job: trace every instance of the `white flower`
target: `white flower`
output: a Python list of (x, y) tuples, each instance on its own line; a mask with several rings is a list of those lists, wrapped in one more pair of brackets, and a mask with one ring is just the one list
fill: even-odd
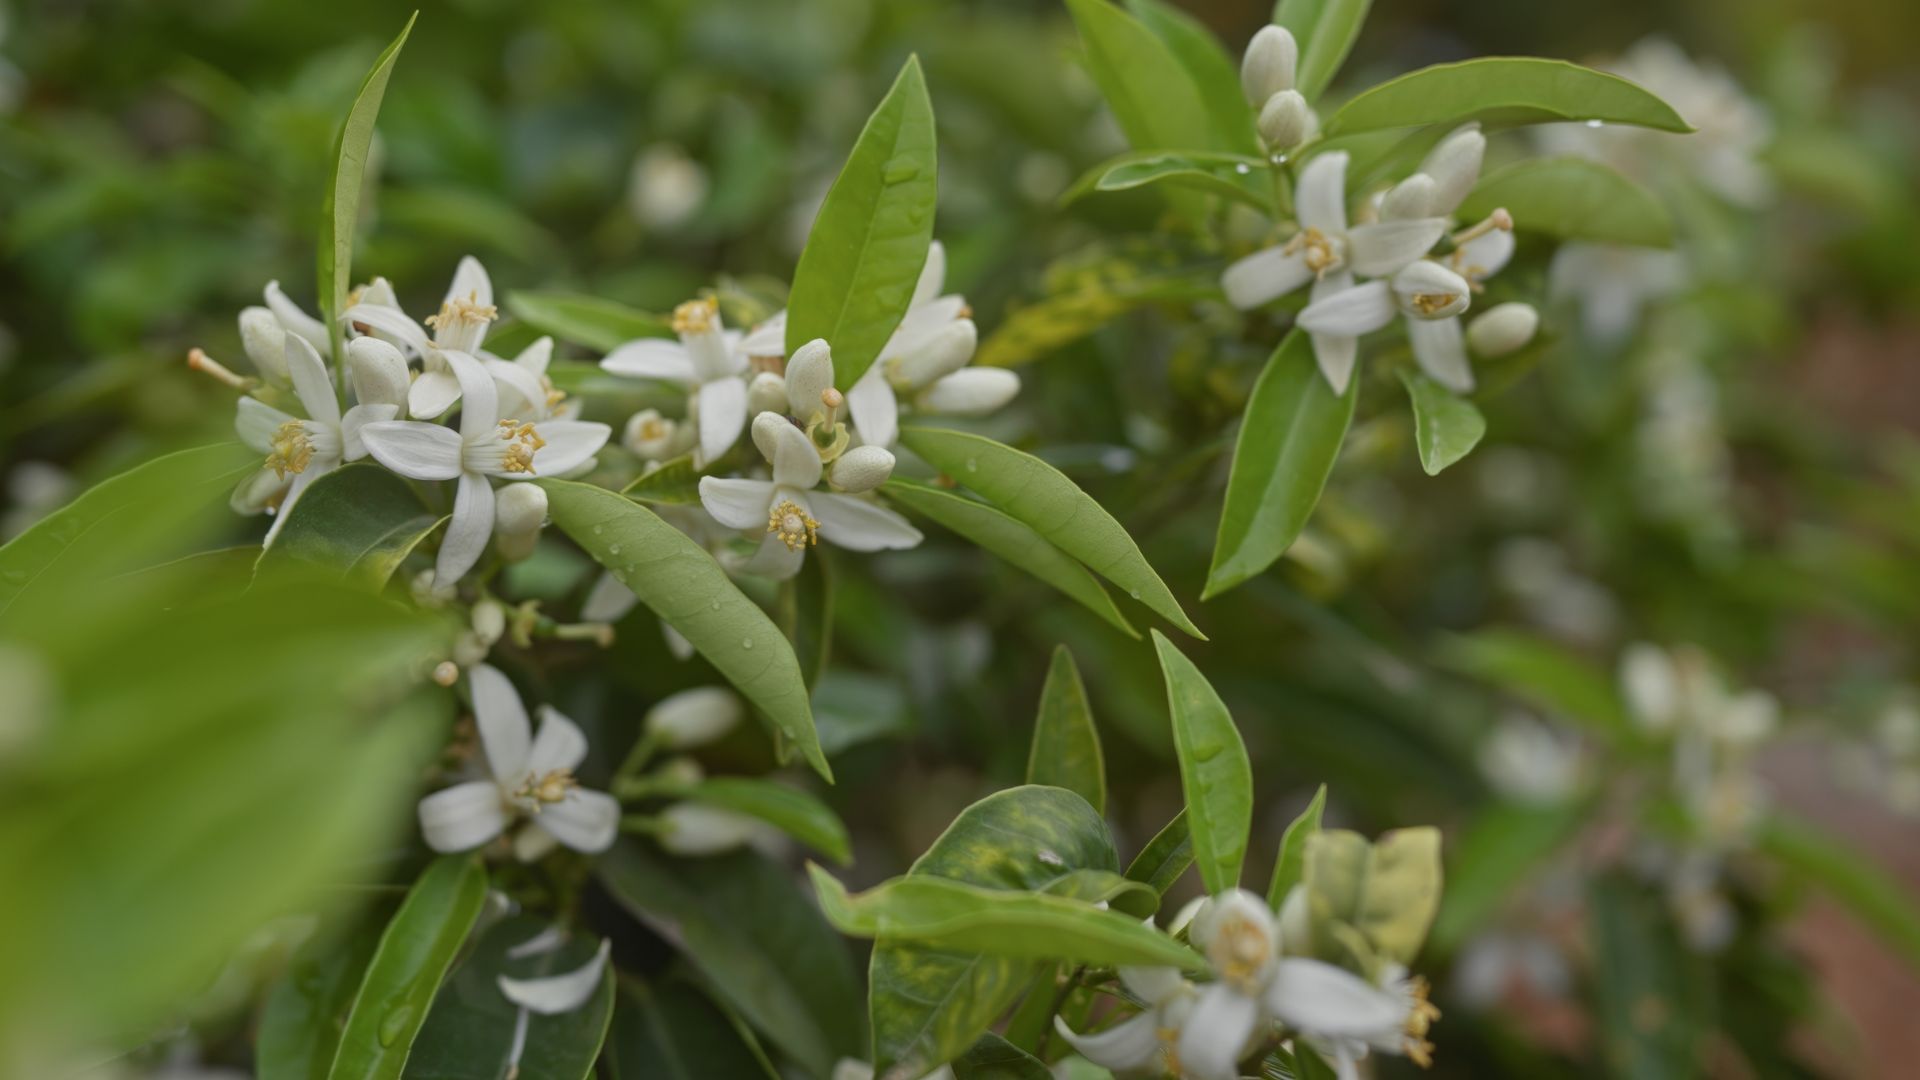
[(1117, 970), (1123, 984), (1145, 1006), (1141, 1013), (1097, 1033), (1082, 1035), (1073, 1032), (1059, 1015), (1054, 1018), (1055, 1030), (1072, 1045), (1079, 1054), (1095, 1064), (1111, 1070), (1140, 1070), (1173, 1071), (1178, 1061), (1176, 1046), (1196, 1000), (1194, 988), (1177, 969), (1166, 967), (1122, 967)]
[(579, 412), (579, 403), (555, 388), (547, 374), (554, 344), (550, 337), (543, 336), (527, 346), (510, 362), (483, 352), (478, 355), (498, 385), (501, 411), (527, 420), (576, 419)]
[(747, 419), (747, 374), (750, 354), (744, 350), (742, 334), (725, 329), (716, 300), (709, 298), (685, 302), (675, 309), (671, 325), (680, 340), (640, 339), (622, 344), (602, 360), (603, 369), (621, 376), (661, 380), (686, 387), (692, 393), (688, 412), (695, 424), (698, 437), (697, 463), (703, 466), (723, 456), (737, 441)]
[(418, 811), (424, 839), (436, 852), (463, 852), (491, 841), (518, 820), (526, 821), (515, 848), (524, 857), (535, 855), (552, 840), (585, 854), (605, 851), (615, 839), (620, 815), (620, 804), (608, 794), (581, 789), (572, 773), (587, 754), (587, 743), (580, 729), (567, 717), (543, 705), (540, 730), (534, 735), (525, 709), (511, 682), (499, 671), (483, 663), (473, 667), (469, 676), (473, 710), (491, 778), (462, 783), (422, 798)]
[(682, 451), (683, 436), (692, 434), (673, 420), (665, 417), (656, 409), (646, 409), (632, 415), (625, 425), (622, 442), (628, 449), (645, 462), (665, 461)]
[(358, 404), (342, 415), (325, 365), (311, 344), (289, 330), (282, 335), (288, 376), (308, 417), (300, 420), (249, 395), (238, 399), (236, 429), (244, 444), (267, 455), (265, 466), (243, 489), (266, 484), (265, 475), (270, 472), (277, 482), (289, 480), (279, 513), (265, 540), (270, 545), (302, 491), (316, 478), (368, 453), (362, 437), (368, 424), (389, 420), (397, 410), (392, 404)]
[(1516, 352), (1531, 342), (1538, 330), (1540, 319), (1538, 312), (1532, 305), (1522, 302), (1503, 302), (1481, 313), (1470, 322), (1466, 333), (1467, 343), (1473, 353), (1486, 358), (1497, 358)]
[(767, 834), (772, 828), (757, 818), (731, 810), (683, 800), (670, 806), (661, 813), (656, 838), (662, 848), (673, 854), (693, 857), (712, 856), (734, 850)]
[[(1375, 222), (1349, 227), (1345, 205), (1345, 177), (1348, 155), (1339, 151), (1323, 153), (1311, 159), (1301, 171), (1295, 202), (1300, 230), (1285, 244), (1265, 249), (1232, 263), (1222, 275), (1222, 286), (1233, 306), (1243, 309), (1257, 307), (1312, 282), (1312, 302), (1317, 305), (1353, 288), (1353, 275), (1376, 277), (1392, 274), (1426, 254), (1446, 230), (1444, 218), (1427, 217)], [(1353, 370), (1357, 334), (1312, 334), (1319, 369), (1337, 392), (1344, 392)]]
[(1625, 340), (1638, 325), (1643, 307), (1650, 301), (1679, 292), (1689, 281), (1684, 260), (1675, 252), (1643, 247), (1579, 243), (1560, 246), (1549, 267), (1549, 295), (1556, 300), (1571, 300), (1579, 306), (1584, 332), (1602, 346), (1613, 346)]
[(1196, 1080), (1233, 1080), (1239, 1075), (1236, 1067), (1263, 1025), (1262, 995), (1282, 964), (1299, 962), (1279, 958), (1279, 929), (1265, 900), (1242, 889), (1230, 889), (1215, 896), (1194, 916), (1189, 937), (1206, 952), (1217, 980), (1202, 987), (1179, 1036), (1176, 1053), (1182, 1070)]
[(1264, 1000), (1268, 1014), (1290, 1028), (1332, 1059), (1340, 1080), (1356, 1080), (1356, 1064), (1371, 1050), (1408, 1056), (1422, 1066), (1430, 1065), (1432, 1046), (1424, 1037), (1439, 1013), (1426, 999), (1426, 984), (1421, 978), (1408, 978), (1403, 968), (1390, 964), (1381, 974), (1381, 985), (1376, 985), (1342, 968), (1314, 959), (1290, 958), (1282, 962), (1267, 987)]
[[(307, 313), (288, 297), (275, 281), (270, 281), (263, 291), (265, 303), (284, 330), (298, 335), (318, 351), (324, 353), (330, 352), (332, 345), (325, 326), (319, 319)], [(261, 359), (256, 357), (256, 364)]]
[(393, 301), (391, 288), (376, 280), (343, 315), (347, 323), (383, 336), (421, 359), (423, 369), (413, 382), (409, 395), (409, 412), (416, 418), (438, 418), (460, 398), (467, 388), (446, 362), (447, 352), (478, 356), (489, 324), (498, 317), (489, 276), (476, 258), (462, 257), (439, 311), (425, 321), (434, 330), (431, 337)]
[(417, 480), (458, 480), (453, 512), (438, 553), (435, 581), (441, 586), (453, 584), (478, 561), (494, 522), (494, 492), (489, 478), (563, 474), (588, 460), (606, 441), (611, 432), (606, 424), (560, 420), (537, 423), (499, 417), (496, 384), (479, 362), (463, 352), (447, 350), (440, 353), (460, 385), (463, 399), (459, 430), (421, 421), (389, 421), (365, 425), (361, 432), (368, 451), (389, 470)]
[[(1312, 333), (1317, 355), (1324, 356), (1322, 344), (1329, 345), (1349, 366), (1335, 385), (1343, 391), (1359, 336), (1385, 327), (1398, 314), (1405, 314), (1416, 357), (1427, 374), (1457, 392), (1472, 388), (1472, 378), (1466, 364), (1458, 321), (1452, 317), (1467, 309), (1471, 287), (1463, 277), (1432, 260), (1414, 261), (1387, 280), (1369, 281), (1314, 300), (1299, 316), (1298, 324)], [(1438, 321), (1444, 325), (1431, 332), (1422, 325)]]
[(628, 203), (636, 219), (649, 228), (670, 229), (685, 222), (698, 210), (707, 197), (709, 182), (705, 170), (679, 146), (667, 142), (650, 146), (636, 158), (629, 177)]
[(707, 744), (723, 736), (738, 724), (744, 715), (744, 706), (737, 694), (723, 687), (707, 686), (680, 691), (658, 702), (643, 719), (643, 730), (666, 749), (683, 750)]
[[(600, 946), (587, 962), (574, 970), (556, 975), (530, 978), (517, 978), (503, 974), (496, 976), (496, 985), (502, 995), (517, 1008), (515, 1028), (507, 1057), (506, 1076), (518, 1076), (531, 1015), (552, 1016), (574, 1011), (593, 998), (603, 983), (611, 945), (610, 939), (602, 939)], [(509, 960), (551, 954), (564, 945), (567, 938), (557, 927), (553, 927), (507, 950)]]
[(1571, 794), (1578, 783), (1582, 762), (1579, 742), (1560, 731), (1520, 713), (1504, 718), (1480, 745), (1478, 759), (1481, 770), (1493, 786), (1503, 794), (1524, 802), (1555, 802)]
[(494, 534), (496, 549), (504, 560), (517, 561), (530, 557), (536, 547), (548, 513), (548, 498), (544, 489), (534, 484), (511, 484), (498, 493), (495, 502)]

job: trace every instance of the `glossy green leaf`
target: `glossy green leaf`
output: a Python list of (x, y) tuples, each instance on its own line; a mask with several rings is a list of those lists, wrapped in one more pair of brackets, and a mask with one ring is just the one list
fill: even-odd
[(487, 875), (477, 856), (442, 856), (434, 861), (414, 884), (384, 933), (357, 992), (329, 1072), (330, 1080), (382, 1080), (401, 1076), (413, 1044), (444, 977), (481, 910), (487, 889)]
[(319, 933), (304, 943), (291, 960), (286, 976), (274, 987), (261, 1014), (253, 1061), (257, 1080), (326, 1080), (344, 1025), (386, 920), (377, 923), (368, 922), (342, 933)]
[(1051, 895), (984, 888), (928, 875), (900, 877), (853, 896), (824, 869), (812, 865), (810, 872), (823, 909), (834, 926), (848, 935), (922, 944), (927, 947), (1031, 959), (1054, 959), (1093, 964), (1171, 965), (1198, 971), (1206, 966), (1198, 954), (1132, 917), (1087, 902)]
[(715, 1078), (756, 1078), (778, 1080), (777, 1075), (750, 1043), (751, 1033), (740, 1030), (721, 1008), (681, 978), (655, 984), (622, 977), (603, 1062), (611, 1080), (711, 1080)]
[(1152, 636), (1167, 686), (1172, 724), (1195, 859), (1209, 895), (1237, 887), (1247, 848), (1253, 805), (1251, 766), (1241, 737), (1223, 702), (1195, 665), (1156, 630)]
[(849, 837), (845, 826), (830, 808), (810, 794), (771, 780), (739, 777), (712, 777), (675, 792), (681, 797), (755, 817), (770, 824), (843, 866), (852, 861)]
[(1491, 684), (1538, 709), (1579, 722), (1598, 735), (1612, 739), (1628, 735), (1630, 728), (1625, 708), (1610, 678), (1583, 658), (1550, 641), (1516, 631), (1488, 630), (1468, 635), (1455, 635), (1443, 640), (1437, 656), (1440, 663)]
[(947, 528), (1069, 596), (1137, 640), (1138, 634), (1096, 579), (1087, 569), (1028, 526), (989, 504), (913, 480), (897, 477), (888, 480), (881, 490), (888, 499)]
[(1124, 191), (1163, 182), (1237, 200), (1269, 214), (1273, 209), (1270, 168), (1265, 161), (1240, 154), (1151, 150), (1123, 154), (1093, 167), (1060, 197), (1060, 205), (1068, 205), (1094, 192)]
[(1672, 221), (1665, 207), (1653, 193), (1604, 164), (1581, 157), (1526, 158), (1484, 175), (1457, 212), (1466, 221), (1480, 221), (1499, 207), (1508, 210), (1520, 232), (1550, 236), (1563, 240), (1666, 248), (1672, 244)]
[(1806, 822), (1778, 815), (1766, 821), (1758, 832), (1757, 847), (1802, 879), (1830, 894), (1915, 970), (1920, 970), (1920, 906), (1909, 889), (1887, 871), (1849, 843)]
[(1087, 67), (1131, 145), (1137, 150), (1232, 149), (1220, 143), (1215, 123), (1190, 75), (1170, 47), (1138, 20), (1105, 0), (1066, 0), (1085, 46)]
[(981, 436), (945, 429), (906, 427), (901, 431), (901, 442), (941, 471), (982, 495), (991, 503), (1119, 587), (1188, 634), (1204, 639), (1122, 526), (1063, 473), (1035, 457)]
[(635, 500), (657, 505), (691, 505), (700, 502), (698, 487), (702, 472), (694, 463), (693, 453), (687, 453), (660, 463), (659, 467), (636, 478), (623, 489), (622, 493)]
[(614, 1007), (614, 973), (610, 964), (604, 968), (598, 991), (577, 1009), (553, 1015), (529, 1013), (524, 1032), (516, 1032), (519, 1008), (505, 998), (496, 981), (501, 977), (542, 978), (574, 971), (590, 961), (600, 945), (597, 936), (577, 933), (556, 950), (519, 958), (510, 957), (508, 951), (551, 929), (551, 922), (522, 914), (487, 928), (438, 995), (406, 1061), (405, 1080), (470, 1080), (477, 1077), (518, 1077), (524, 1080), (587, 1080), (606, 1038)]
[(1193, 863), (1194, 857), (1191, 833), (1187, 823), (1187, 812), (1183, 809), (1136, 855), (1126, 871), (1127, 877), (1147, 884), (1163, 896)]
[(1228, 56), (1211, 30), (1191, 15), (1164, 0), (1125, 0), (1127, 9), (1164, 44), (1190, 78), (1204, 108), (1213, 121), (1214, 144), (1257, 155), (1261, 150), (1255, 128), (1255, 113), (1247, 104), (1240, 82), (1238, 61)]
[(1472, 401), (1455, 393), (1420, 372), (1402, 368), (1399, 375), (1409, 394), (1415, 421), (1415, 442), (1423, 469), (1431, 477), (1465, 457), (1478, 443), (1486, 431), (1486, 420)]
[(765, 612), (740, 592), (706, 550), (647, 509), (614, 492), (577, 482), (544, 479), (536, 481), (548, 491), (550, 519), (638, 597), (642, 604), (675, 628), (763, 714), (776, 732), (792, 742), (819, 774), (830, 780), (832, 774), (818, 743), (803, 673), (788, 641)]
[(445, 519), (427, 510), (414, 489), (402, 478), (370, 462), (346, 465), (312, 482), (288, 513), (288, 519), (258, 562), (260, 572), (288, 569), (296, 565), (319, 566), (346, 579), (378, 589), (384, 586), (408, 555)]
[(952, 1063), (954, 1080), (1053, 1080), (1053, 1075), (1044, 1062), (997, 1035), (989, 1033), (980, 1037), (966, 1053)]
[(1473, 119), (1499, 126), (1567, 121), (1602, 121), (1682, 133), (1694, 130), (1663, 100), (1625, 79), (1560, 60), (1525, 57), (1489, 57), (1426, 67), (1371, 88), (1349, 101), (1327, 121), (1322, 131), (1329, 137), (1360, 132), (1436, 124), (1453, 126)]
[(907, 309), (931, 244), (937, 191), (937, 164), (934, 116), (917, 56), (909, 58), (886, 97), (871, 115), (815, 219), (797, 267), (789, 299), (786, 346), (789, 355), (810, 340), (822, 337), (832, 346), (836, 385), (845, 392), (874, 363)]
[(1028, 761), (1026, 783), (1064, 788), (1082, 796), (1096, 811), (1105, 813), (1105, 770), (1100, 741), (1079, 671), (1065, 646), (1058, 646), (1054, 652), (1043, 689)]
[(1449, 954), (1499, 915), (1502, 901), (1524, 887), (1534, 872), (1577, 837), (1590, 809), (1580, 801), (1546, 805), (1524, 804), (1496, 804), (1481, 812), (1462, 830), (1451, 845), (1445, 893), (1430, 936), (1435, 950)]
[(698, 859), (670, 859), (649, 844), (623, 839), (597, 861), (597, 876), (623, 908), (672, 942), (724, 1002), (812, 1075), (826, 1075), (840, 1057), (864, 1057), (866, 1044), (861, 1030), (858, 981), (844, 945), (784, 869), (749, 851)]
[(1358, 379), (1351, 380), (1345, 394), (1335, 395), (1317, 369), (1309, 335), (1299, 330), (1290, 332), (1273, 354), (1252, 390), (1238, 434), (1204, 599), (1219, 595), (1265, 570), (1293, 544), (1306, 524), (1324, 488), (1353, 417), (1358, 395)]
[(1372, 955), (1359, 957), (1363, 962), (1384, 961), (1409, 966), (1426, 938), (1441, 896), (1440, 838), (1437, 828), (1418, 827), (1390, 831), (1370, 845), (1361, 835), (1344, 830), (1325, 830), (1308, 835), (1304, 847), (1303, 874), (1314, 931), (1316, 949), (1323, 958), (1338, 958), (1351, 952), (1351, 946), (1338, 935), (1340, 927), (1348, 927), (1360, 934)]
[[(1045, 965), (1031, 960), (933, 949), (881, 940), (874, 947), (870, 969), (871, 1013), (877, 1074), (918, 1076), (960, 1055), (1019, 998)], [(910, 869), (909, 876), (922, 875), (993, 889), (1034, 891), (1052, 888), (1078, 870), (1116, 870), (1117, 860), (1103, 820), (1083, 798), (1061, 788), (1024, 786), (996, 793), (966, 808)], [(1022, 837), (1023, 843), (1009, 843), (1007, 837)]]
[(596, 296), (556, 291), (513, 291), (506, 296), (505, 307), (518, 320), (560, 341), (574, 343), (599, 352), (610, 352), (622, 344), (637, 339), (672, 336), (668, 319)]
[(830, 656), (833, 620), (832, 559), (825, 550), (816, 548), (802, 564), (799, 574), (780, 583), (774, 610), (776, 622), (789, 641), (801, 668), (806, 685), (811, 690), (825, 670)]
[(1290, 30), (1300, 48), (1295, 83), (1297, 90), (1310, 101), (1317, 100), (1344, 62), (1360, 32), (1372, 0), (1281, 0), (1275, 6), (1273, 22)]
[(1284, 832), (1267, 892), (1268, 903), (1275, 911), (1279, 911), (1292, 889), (1304, 880), (1305, 851), (1308, 839), (1320, 831), (1328, 788), (1322, 783), (1308, 805)]
[[(362, 82), (336, 140), (332, 168), (325, 193), (317, 251), (317, 278), (322, 321), (327, 327), (335, 327), (337, 318), (345, 311), (351, 281), (352, 259), (366, 168), (378, 114), (395, 63), (417, 17), (415, 11), (397, 37), (382, 52)], [(330, 333), (336, 365), (340, 359), (341, 335)]]

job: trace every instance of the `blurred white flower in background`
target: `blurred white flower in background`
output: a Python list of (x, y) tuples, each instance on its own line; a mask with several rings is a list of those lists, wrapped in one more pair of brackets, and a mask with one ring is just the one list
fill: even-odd
[(709, 192), (709, 178), (704, 168), (676, 144), (660, 143), (645, 148), (634, 162), (630, 173), (627, 191), (628, 204), (635, 217), (642, 225), (655, 229), (670, 229), (687, 221), (699, 210)]
[(1558, 802), (1576, 793), (1584, 764), (1580, 741), (1570, 733), (1518, 712), (1503, 717), (1479, 746), (1478, 760), (1482, 773), (1499, 793), (1514, 800), (1537, 803)]

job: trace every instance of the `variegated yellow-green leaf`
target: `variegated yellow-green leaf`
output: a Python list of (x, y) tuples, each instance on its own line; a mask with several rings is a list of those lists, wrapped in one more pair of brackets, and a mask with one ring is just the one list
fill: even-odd
[(1027, 783), (1065, 788), (1082, 796), (1097, 811), (1105, 813), (1105, 770), (1100, 741), (1079, 671), (1065, 646), (1058, 646), (1054, 652), (1042, 694), (1027, 766)]
[(1437, 828), (1417, 827), (1387, 832), (1371, 845), (1361, 835), (1343, 830), (1326, 830), (1310, 835), (1305, 843), (1304, 874), (1317, 947), (1322, 953), (1359, 952), (1340, 937), (1342, 926), (1358, 933), (1366, 951), (1358, 958), (1409, 965), (1423, 943), (1439, 904), (1441, 889), (1440, 837)]
[(1194, 857), (1209, 895), (1237, 887), (1246, 853), (1253, 806), (1251, 765), (1238, 731), (1223, 702), (1198, 669), (1157, 630), (1152, 637), (1166, 681), (1175, 743), (1186, 803), (1186, 821), (1192, 836)]

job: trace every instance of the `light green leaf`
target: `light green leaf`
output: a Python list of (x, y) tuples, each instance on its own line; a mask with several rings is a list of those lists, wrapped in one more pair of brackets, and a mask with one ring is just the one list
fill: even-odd
[(1694, 130), (1668, 105), (1653, 94), (1620, 77), (1559, 60), (1524, 57), (1490, 57), (1427, 67), (1375, 86), (1353, 98), (1328, 120), (1323, 130), (1328, 137), (1359, 132), (1433, 124), (1456, 125), (1472, 119), (1500, 126), (1567, 121), (1602, 121), (1683, 133)]
[(346, 308), (351, 279), (352, 257), (365, 172), (379, 109), (397, 58), (418, 15), (415, 11), (397, 37), (382, 52), (360, 86), (336, 140), (332, 169), (325, 193), (317, 251), (317, 280), (322, 321), (328, 327), (334, 362), (339, 366), (342, 340), (337, 321)]
[(1296, 89), (1310, 101), (1317, 100), (1344, 62), (1358, 36), (1370, 8), (1371, 0), (1280, 0), (1275, 7), (1273, 21), (1289, 30), (1297, 41), (1300, 53), (1295, 83)]
[(701, 859), (667, 859), (649, 844), (623, 839), (597, 861), (597, 876), (623, 908), (670, 940), (711, 986), (715, 994), (811, 1075), (827, 1075), (840, 1057), (864, 1057), (857, 978), (844, 945), (784, 869), (747, 850)]
[(1231, 198), (1271, 214), (1273, 207), (1268, 164), (1263, 160), (1238, 154), (1191, 151), (1179, 152), (1153, 150), (1128, 153), (1105, 161), (1087, 172), (1059, 198), (1064, 207), (1093, 192), (1125, 191), (1163, 181), (1204, 193)]
[(672, 792), (677, 796), (755, 817), (770, 824), (842, 865), (848, 865), (852, 859), (849, 837), (845, 826), (832, 810), (811, 794), (770, 780), (740, 777), (714, 777)]
[(384, 921), (355, 927), (345, 933), (319, 933), (302, 945), (289, 964), (288, 971), (271, 992), (261, 1015), (253, 1062), (258, 1080), (326, 1080), (342, 1029), (385, 925)]
[(1551, 236), (1563, 240), (1668, 248), (1672, 242), (1672, 221), (1665, 207), (1651, 192), (1602, 163), (1578, 157), (1552, 157), (1521, 160), (1484, 175), (1457, 212), (1463, 221), (1481, 220), (1498, 208), (1506, 208), (1521, 231)]
[(768, 719), (775, 731), (793, 743), (821, 776), (831, 780), (832, 772), (818, 743), (803, 673), (786, 638), (765, 612), (740, 592), (706, 550), (647, 509), (614, 492), (577, 482), (544, 479), (536, 481), (548, 491), (551, 520), (637, 596), (644, 605), (675, 628)]
[(1879, 865), (1845, 841), (1807, 823), (1777, 815), (1767, 820), (1757, 834), (1758, 848), (1788, 868), (1795, 877), (1820, 886), (1900, 955), (1911, 968), (1920, 972), (1920, 908), (1908, 888)]
[(1223, 702), (1199, 670), (1158, 631), (1151, 634), (1166, 681), (1173, 730), (1195, 859), (1209, 895), (1237, 887), (1247, 848), (1253, 805), (1251, 765), (1238, 731)]
[(610, 1080), (712, 1080), (720, 1077), (780, 1080), (747, 1031), (685, 978), (670, 979), (657, 986), (622, 976), (612, 1025), (603, 1059)]
[(1206, 962), (1197, 953), (1132, 917), (1083, 901), (1048, 894), (989, 889), (928, 875), (898, 877), (855, 896), (822, 868), (809, 866), (816, 893), (829, 920), (842, 932), (853, 936), (915, 943), (929, 947), (1027, 959), (1054, 959), (1093, 964), (1165, 965), (1203, 971)]
[(832, 577), (829, 565), (831, 558), (824, 549), (817, 548), (804, 561), (798, 574), (780, 583), (774, 610), (776, 622), (791, 644), (809, 690), (814, 687), (825, 670), (831, 650), (833, 615)]
[(1105, 813), (1105, 770), (1101, 747), (1082, 680), (1070, 653), (1063, 644), (1055, 649), (1043, 689), (1030, 752), (1026, 783), (1064, 788), (1082, 796), (1097, 812)]
[(671, 336), (671, 327), (666, 319), (596, 296), (556, 291), (516, 291), (507, 295), (505, 305), (508, 311), (522, 322), (561, 341), (578, 344), (599, 352), (609, 352), (626, 342), (638, 339)]
[(1387, 832), (1371, 845), (1359, 834), (1344, 830), (1325, 830), (1308, 835), (1304, 846), (1303, 877), (1312, 918), (1316, 951), (1324, 959), (1336, 959), (1355, 952), (1340, 933), (1345, 927), (1358, 932), (1370, 954), (1357, 957), (1364, 962), (1388, 961), (1405, 966), (1411, 964), (1430, 927), (1441, 896), (1440, 838), (1437, 828), (1417, 827)]
[(1534, 871), (1574, 838), (1586, 820), (1588, 807), (1578, 800), (1548, 805), (1495, 804), (1476, 816), (1452, 844), (1445, 894), (1430, 936), (1436, 951), (1452, 953), (1499, 913), (1501, 901), (1516, 894)]
[(1416, 444), (1423, 469), (1431, 477), (1469, 454), (1484, 435), (1486, 428), (1485, 418), (1470, 400), (1458, 395), (1421, 373), (1404, 367), (1398, 373), (1408, 391), (1414, 412)]
[(1086, 48), (1087, 66), (1131, 145), (1138, 150), (1233, 149), (1219, 143), (1217, 130), (1197, 87), (1171, 49), (1139, 21), (1105, 0), (1066, 0)]
[(1346, 394), (1335, 395), (1319, 372), (1307, 333), (1295, 329), (1281, 342), (1254, 386), (1238, 435), (1204, 600), (1220, 594), (1267, 569), (1298, 538), (1320, 497), (1353, 417), (1358, 395), (1358, 379), (1350, 381)]
[(517, 1029), (520, 1010), (500, 992), (499, 977), (542, 978), (576, 970), (588, 962), (600, 946), (597, 936), (576, 932), (559, 949), (521, 958), (511, 958), (508, 951), (553, 928), (547, 920), (521, 915), (487, 927), (436, 999), (406, 1061), (405, 1080), (470, 1080), (477, 1077), (522, 1077), (532, 1080), (587, 1080), (607, 1035), (614, 1007), (615, 977), (611, 964), (604, 969), (598, 991), (577, 1009), (551, 1015), (529, 1013), (523, 1029)]
[(789, 356), (808, 341), (822, 337), (832, 346), (836, 385), (845, 392), (874, 363), (907, 309), (931, 244), (937, 191), (937, 165), (934, 116), (917, 56), (909, 58), (886, 97), (871, 115), (815, 219), (797, 267), (789, 299), (786, 345)]
[(1442, 640), (1437, 656), (1439, 663), (1491, 684), (1544, 711), (1583, 723), (1594, 733), (1613, 740), (1630, 735), (1630, 725), (1622, 702), (1609, 676), (1558, 644), (1520, 632), (1492, 629), (1470, 634), (1451, 636)]
[(1133, 638), (1140, 637), (1091, 573), (1031, 528), (986, 503), (902, 477), (889, 479), (881, 490), (889, 499), (951, 530), (1069, 596)]
[(384, 1080), (399, 1077), (443, 978), (479, 914), (486, 894), (487, 875), (477, 856), (442, 856), (431, 863), (409, 892), (381, 938), (356, 995), (328, 1075), (333, 1080)]
[(1255, 113), (1246, 102), (1239, 78), (1238, 62), (1228, 57), (1213, 32), (1188, 13), (1162, 0), (1126, 0), (1127, 9), (1146, 27), (1162, 41), (1189, 76), (1205, 110), (1213, 120), (1216, 145), (1255, 154), (1261, 151), (1255, 128)]
[(289, 569), (300, 564), (324, 567), (344, 578), (377, 589), (382, 588), (408, 555), (445, 519), (428, 511), (413, 488), (402, 478), (369, 462), (346, 465), (312, 482), (297, 501), (270, 547), (263, 552), (257, 565), (260, 573)]
[(694, 464), (694, 455), (690, 452), (661, 463), (659, 467), (638, 477), (623, 489), (622, 494), (639, 501), (661, 505), (691, 505), (699, 502), (698, 486), (702, 471)]
[(1158, 893), (1164, 895), (1194, 861), (1193, 845), (1186, 810), (1182, 809), (1133, 859), (1125, 873), (1128, 878), (1146, 883)]
[(984, 437), (945, 429), (905, 427), (900, 441), (943, 472), (979, 493), (989, 501), (1101, 575), (1193, 637), (1204, 638), (1119, 523), (1065, 475), (1039, 459)]
[(1308, 839), (1320, 831), (1327, 793), (1327, 785), (1321, 784), (1306, 809), (1288, 826), (1283, 835), (1267, 894), (1268, 904), (1278, 912), (1292, 889), (1304, 880), (1305, 851)]
[(1109, 260), (1100, 274), (1076, 274), (1066, 286), (1034, 302), (1010, 310), (998, 326), (981, 344), (973, 360), (976, 366), (1016, 367), (1039, 360), (1090, 334), (1132, 310), (1150, 303), (1202, 300), (1220, 297), (1217, 267), (1161, 271), (1126, 260)]

